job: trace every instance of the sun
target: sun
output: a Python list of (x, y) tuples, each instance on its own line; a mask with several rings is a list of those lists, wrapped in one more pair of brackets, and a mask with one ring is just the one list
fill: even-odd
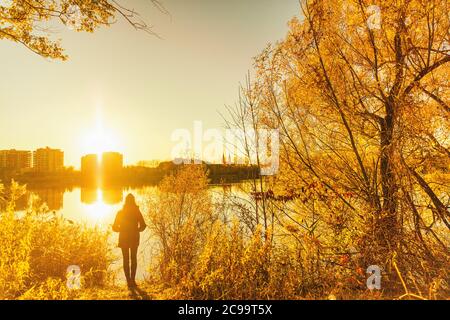
[(99, 162), (104, 152), (113, 151), (121, 151), (118, 141), (117, 137), (112, 133), (107, 131), (101, 127), (99, 127), (94, 130), (86, 134), (83, 143), (83, 154), (97, 154)]

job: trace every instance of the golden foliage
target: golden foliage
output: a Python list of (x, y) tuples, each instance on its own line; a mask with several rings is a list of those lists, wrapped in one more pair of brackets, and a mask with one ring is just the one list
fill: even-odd
[(275, 215), (286, 232), (301, 244), (305, 235), (320, 239), (321, 247), (317, 260), (340, 266), (337, 270), (342, 275), (348, 270), (363, 270), (374, 264), (384, 267), (384, 291), (394, 294), (402, 291), (403, 287), (393, 264), (394, 255), (398, 269), (411, 272), (408, 285), (425, 292), (436, 281), (441, 284), (440, 293), (444, 295), (449, 286), (446, 268), (450, 260), (448, 232), (450, 228), (448, 170), (450, 162), (449, 143), (449, 89), (448, 76), (450, 72), (448, 0), (413, 1), (304, 0), (300, 2), (302, 17), (292, 19), (287, 37), (275, 45), (269, 45), (256, 59), (256, 77), (241, 94), (240, 114), (252, 113), (252, 118), (239, 118), (237, 123), (247, 123), (248, 127), (280, 129), (280, 171), (271, 190), (277, 194), (294, 198), (290, 203), (277, 204)]
[[(51, 40), (49, 36), (51, 29), (50, 24), (60, 23), (71, 29), (78, 31), (92, 32), (101, 26), (108, 26), (115, 22), (115, 18), (118, 16), (122, 17), (136, 29), (143, 30), (150, 33), (153, 33), (143, 20), (140, 19), (138, 14), (132, 10), (127, 8), (117, 1), (101, 0), (96, 1), (88, 0), (75, 1), (71, 0), (11, 0), (0, 2), (0, 40), (4, 39), (19, 43), (34, 52), (46, 58), (66, 60), (67, 56), (60, 44), (60, 41)], [(152, 1), (157, 8), (161, 11), (166, 12), (164, 8), (160, 5), (158, 1)]]
[(169, 285), (178, 283), (193, 267), (195, 258), (212, 225), (214, 218), (210, 196), (207, 189), (207, 176), (202, 167), (193, 165), (185, 167), (175, 174), (167, 177), (161, 182), (156, 198), (149, 199), (147, 205), (149, 213), (150, 227), (158, 242), (159, 248), (159, 272), (164, 282)]
[[(11, 298), (17, 298), (24, 294), (23, 299), (31, 298), (36, 294), (35, 299), (59, 299), (67, 296), (66, 279), (66, 270), (71, 265), (79, 265), (82, 271), (82, 282), (84, 287), (88, 287), (105, 284), (106, 274), (111, 258), (107, 240), (108, 236), (105, 232), (72, 223), (49, 212), (45, 206), (40, 205), (38, 201), (32, 202), (24, 214), (14, 212), (14, 202), (25, 192), (25, 188), (13, 183), (9, 189), (2, 192), (6, 199), (5, 210), (0, 211), (0, 271), (0, 299)], [(63, 286), (65, 290), (60, 290)]]

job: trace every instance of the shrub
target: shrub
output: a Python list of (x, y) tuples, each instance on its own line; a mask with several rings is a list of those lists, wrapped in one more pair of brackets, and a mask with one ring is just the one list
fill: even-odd
[(25, 193), (25, 188), (13, 182), (8, 191), (1, 187), (2, 203), (0, 214), (0, 274), (0, 299), (22, 298), (41, 297), (60, 299), (67, 297), (65, 284), (67, 268), (71, 265), (79, 265), (82, 272), (83, 286), (89, 286), (102, 285), (111, 259), (107, 240), (108, 234), (100, 230), (77, 224), (49, 212), (48, 208), (32, 198), (28, 208), (25, 212), (19, 214), (15, 212), (15, 201)]
[(207, 175), (201, 166), (186, 166), (181, 170), (163, 179), (155, 198), (149, 198), (147, 204), (149, 215), (150, 227), (158, 245), (158, 250), (156, 254), (158, 262), (155, 271), (163, 282), (169, 286), (175, 285), (182, 279), (186, 277), (195, 265), (197, 257), (215, 218), (213, 213), (211, 201), (207, 188)]

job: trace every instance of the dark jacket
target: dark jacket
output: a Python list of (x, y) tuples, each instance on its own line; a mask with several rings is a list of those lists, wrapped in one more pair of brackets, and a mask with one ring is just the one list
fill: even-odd
[(112, 228), (114, 232), (119, 232), (119, 240), (118, 247), (123, 248), (136, 248), (139, 246), (140, 238), (140, 232), (145, 231), (146, 225), (141, 212), (140, 213), (139, 207), (134, 205), (135, 206), (126, 206), (121, 210), (117, 214)]

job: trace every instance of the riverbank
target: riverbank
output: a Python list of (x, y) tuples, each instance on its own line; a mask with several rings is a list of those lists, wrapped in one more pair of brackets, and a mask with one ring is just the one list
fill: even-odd
[[(100, 181), (99, 177), (94, 177), (88, 176), (82, 172), (70, 168), (57, 172), (28, 172), (0, 171), (0, 181), (5, 185), (10, 185), (12, 180), (33, 188), (63, 188), (86, 187), (123, 187), (128, 188), (157, 185), (165, 177), (169, 175), (174, 174), (182, 168), (190, 164), (181, 164), (177, 165), (172, 162), (163, 162), (154, 168), (135, 166), (129, 166), (124, 168), (110, 177), (103, 177)], [(255, 166), (243, 165), (233, 165), (213, 164), (201, 163), (207, 173), (210, 184), (226, 184), (235, 183), (254, 178), (259, 177), (259, 171)]]

